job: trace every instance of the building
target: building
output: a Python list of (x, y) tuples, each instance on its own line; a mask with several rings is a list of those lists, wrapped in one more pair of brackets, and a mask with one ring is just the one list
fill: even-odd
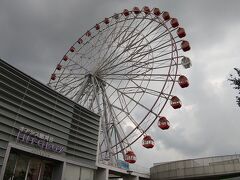
[(218, 179), (216, 180), (223, 179), (240, 180), (240, 154), (233, 154), (235, 155), (230, 155), (210, 157), (203, 158), (191, 159), (176, 161), (161, 163), (156, 163), (150, 170), (150, 180), (169, 180), (198, 179)]
[(0, 60), (0, 179), (7, 180), (73, 180), (77, 179), (86, 180), (93, 180), (97, 169), (96, 164), (97, 146), (99, 123), (99, 116), (82, 107), (29, 76), (18, 70), (2, 60)]

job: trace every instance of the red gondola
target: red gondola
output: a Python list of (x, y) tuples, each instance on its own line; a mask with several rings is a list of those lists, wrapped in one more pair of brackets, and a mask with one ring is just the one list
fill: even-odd
[(165, 21), (166, 21), (170, 19), (170, 16), (168, 12), (163, 12), (162, 16)]
[(76, 49), (72, 46), (70, 49), (71, 52), (74, 52), (75, 50)]
[(184, 88), (189, 86), (189, 82), (186, 76), (181, 75), (180, 77), (179, 75), (178, 82), (181, 88)]
[(169, 121), (165, 118), (167, 117), (162, 117), (164, 116), (160, 117), (158, 123), (158, 127), (162, 129), (163, 130), (169, 129), (170, 125)]
[(96, 24), (95, 27), (96, 30), (99, 30), (100, 29), (100, 25), (98, 24)]
[(146, 14), (150, 14), (150, 10), (148, 6), (144, 6), (143, 9), (144, 13)]
[(153, 148), (154, 146), (154, 140), (150, 137), (152, 136), (147, 135), (143, 138), (142, 143), (142, 144), (145, 148), (150, 149), (148, 148)]
[(173, 96), (170, 101), (171, 106), (175, 109), (181, 108), (182, 104), (180, 100), (177, 96)]
[(178, 22), (177, 18), (172, 18), (170, 22), (171, 26), (174, 28), (178, 26), (179, 26), (179, 22)]
[(68, 56), (66, 55), (64, 55), (63, 60), (66, 61), (68, 60)]
[(86, 36), (89, 36), (87, 37), (91, 36), (91, 32), (89, 31), (87, 31), (86, 34)]
[(127, 151), (125, 155), (125, 161), (131, 164), (135, 163), (136, 161), (136, 156), (133, 151)]
[(138, 7), (134, 7), (133, 10), (133, 11), (135, 14), (139, 14), (141, 12), (139, 8)]
[(161, 13), (159, 9), (160, 8), (154, 8), (153, 11), (154, 15), (159, 16)]
[(56, 75), (54, 74), (51, 75), (51, 80), (55, 80), (56, 79)]
[(177, 31), (177, 34), (179, 38), (182, 38), (186, 36), (186, 32), (185, 32), (184, 28), (179, 27)]
[(57, 70), (61, 70), (62, 66), (61, 64), (58, 64), (56, 68)]
[(80, 44), (84, 42), (83, 41), (80, 37), (77, 42)]
[(123, 13), (125, 16), (129, 16), (130, 13), (129, 12), (127, 9), (124, 9)]
[(105, 18), (104, 21), (105, 24), (109, 24), (109, 22), (110, 22), (108, 18)]
[(182, 50), (185, 52), (190, 50), (191, 49), (190, 45), (188, 41), (182, 41), (181, 46)]

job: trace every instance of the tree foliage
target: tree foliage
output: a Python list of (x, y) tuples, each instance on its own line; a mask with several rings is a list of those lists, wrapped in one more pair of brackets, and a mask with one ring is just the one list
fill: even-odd
[(233, 69), (236, 71), (237, 75), (235, 76), (231, 74), (230, 73), (230, 78), (228, 80), (232, 83), (230, 84), (234, 87), (233, 88), (238, 90), (238, 95), (236, 97), (236, 101), (239, 107), (240, 107), (240, 95), (239, 97), (240, 93), (240, 69), (236, 68)]

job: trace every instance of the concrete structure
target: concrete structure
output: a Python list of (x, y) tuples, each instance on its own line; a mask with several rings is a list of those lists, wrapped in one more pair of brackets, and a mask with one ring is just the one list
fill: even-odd
[[(204, 158), (184, 160), (178, 161), (170, 162), (155, 164), (150, 170), (150, 176), (151, 180), (157, 180), (190, 179), (227, 179), (225, 178), (234, 179), (240, 179), (240, 159), (240, 154), (236, 154), (234, 155), (220, 156)], [(239, 178), (232, 178), (234, 177), (239, 177)]]
[(20, 180), (32, 179), (45, 180), (93, 180), (97, 168), (96, 163), (97, 145), (99, 125), (99, 116), (82, 107), (70, 100), (52, 90), (46, 86), (8, 64), (0, 59), (0, 180), (8, 180), (13, 178)]
[(143, 169), (146, 171), (141, 171), (136, 165), (132, 166), (127, 170), (115, 167), (102, 164), (98, 164), (98, 168), (96, 176), (97, 177), (96, 180), (109, 180), (107, 179), (117, 180), (121, 179), (122, 180), (146, 180), (150, 179), (150, 175), (148, 169)]

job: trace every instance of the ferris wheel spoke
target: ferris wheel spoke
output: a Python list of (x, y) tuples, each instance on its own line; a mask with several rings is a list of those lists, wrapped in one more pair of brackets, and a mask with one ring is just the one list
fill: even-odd
[[(140, 34), (141, 34), (139, 31), (138, 35), (138, 36), (137, 36), (132, 40), (130, 44), (127, 45), (127, 46), (122, 53), (121, 53), (117, 56), (111, 60), (111, 63), (109, 63), (110, 67), (105, 68), (105, 70), (107, 69), (114, 68), (119, 65), (123, 63), (116, 64), (118, 65), (111, 66), (113, 63), (116, 58), (118, 58), (127, 51), (129, 51), (131, 46), (135, 45), (140, 42), (141, 42), (155, 30), (161, 26), (157, 26), (157, 27), (145, 36), (133, 44), (133, 43)], [(135, 55), (137, 53), (134, 53), (138, 47), (137, 46), (132, 54), (131, 52), (131, 55)], [(142, 47), (138, 50), (136, 51), (138, 52), (142, 50), (145, 46)], [(127, 58), (122, 61), (123, 62), (124, 62), (128, 59)], [(152, 22), (151, 20), (150, 24)]]
[[(107, 72), (108, 70), (113, 69), (122, 64), (123, 64), (123, 62), (119, 62), (120, 63), (115, 63), (112, 67), (110, 63), (110, 66), (106, 67), (105, 68), (101, 70), (101, 74), (103, 72)], [(125, 53), (126, 51), (126, 50), (122, 52), (117, 56), (119, 57)], [(113, 59), (116, 60), (116, 58)], [(127, 62), (124, 62), (124, 64), (125, 63)], [(127, 58), (126, 57), (126, 59), (127, 59)]]
[[(112, 74), (118, 73), (125, 70), (130, 69), (132, 70), (129, 72), (129, 73), (135, 70), (136, 70), (141, 67), (142, 68), (146, 65), (148, 64), (143, 64), (144, 63), (140, 61), (142, 60), (140, 60), (138, 61), (142, 63), (142, 65), (139, 67), (140, 66), (136, 67), (136, 64), (138, 63), (136, 63), (130, 66), (124, 67), (126, 68), (118, 69), (118, 70), (114, 72), (110, 71)], [(171, 50), (170, 53), (164, 53), (167, 54), (172, 54)], [(162, 68), (171, 67), (171, 65), (169, 66), (164, 67)], [(144, 54), (146, 55), (141, 58), (142, 59), (148, 54)], [(135, 67), (134, 69), (131, 68)], [(149, 65), (149, 62), (148, 63)]]
[[(167, 30), (165, 30), (165, 31), (154, 39), (153, 38), (152, 42), (166, 35)], [(144, 47), (151, 43), (151, 42), (146, 43), (148, 44), (142, 45)], [(151, 48), (150, 51), (151, 54), (153, 51)], [(108, 67), (111, 68), (115, 68), (112, 66)], [(139, 42), (140, 40), (144, 40), (144, 38), (143, 38), (138, 41)], [(127, 59), (123, 60), (123, 62), (127, 61), (125, 60)], [(143, 52), (139, 53), (142, 54), (143, 54)], [(135, 57), (136, 60), (138, 57)], [(136, 55), (134, 54), (132, 53), (132, 55)], [(148, 34), (149, 35), (152, 31)], [(148, 54), (149, 52), (145, 53)], [(131, 48), (128, 49), (131, 50)], [(140, 50), (142, 50), (141, 48)]]
[[(167, 40), (169, 41), (166, 41), (158, 46), (158, 48), (156, 48), (152, 49), (152, 53), (153, 52), (160, 50), (161, 50), (168, 47), (172, 47), (172, 43), (173, 45), (172, 40)], [(140, 53), (144, 54), (148, 54), (150, 52), (147, 51), (145, 51)], [(176, 41), (178, 42), (174, 42), (177, 43), (182, 41)], [(138, 58), (137, 56), (136, 58)], [(167, 44), (168, 43), (170, 44)]]
[[(161, 93), (158, 92), (158, 91), (151, 89), (147, 87), (143, 87), (138, 85), (138, 83), (137, 83), (133, 80), (131, 80), (136, 87), (142, 91), (143, 91), (144, 95), (145, 93), (153, 96), (154, 96), (158, 98), (160, 96), (161, 98)], [(147, 80), (150, 81), (150, 79)], [(152, 82), (152, 79), (151, 80)]]
[[(149, 59), (150, 61), (150, 62), (146, 62), (147, 64), (151, 63), (151, 59), (152, 60), (153, 60), (155, 61), (154, 62), (158, 63), (164, 61), (176, 60), (174, 59), (178, 60), (178, 58), (183, 58), (183, 56), (179, 56), (166, 58), (161, 59), (161, 58), (166, 56), (170, 54), (172, 54), (171, 50), (170, 52), (164, 53), (158, 56), (153, 57), (155, 58)], [(153, 59), (157, 59), (155, 60)]]
[[(157, 79), (141, 79), (131, 78), (131, 80), (138, 81), (153, 81), (160, 82), (160, 81), (164, 82), (165, 81), (171, 82), (174, 80), (167, 80), (159, 79), (161, 80)], [(116, 80), (120, 80), (119, 78), (105, 78), (107, 79)], [(129, 80), (130, 79), (126, 79), (122, 78), (121, 80), (125, 80)]]
[[(142, 59), (148, 55), (150, 53), (154, 53), (152, 52), (154, 51), (151, 50), (147, 51), (143, 53), (142, 52), (139, 56), (135, 57), (133, 56), (132, 60), (133, 58), (136, 59), (137, 59), (141, 57)], [(126, 60), (125, 62), (126, 59), (120, 63), (116, 65), (105, 69), (105, 71), (108, 69), (112, 69), (117, 67), (115, 66), (120, 66), (118, 65), (123, 64), (127, 62)], [(141, 63), (141, 64), (145, 63), (147, 61), (149, 61), (149, 60), (149, 59), (147, 60), (145, 61), (145, 62), (139, 61), (133, 64), (134, 65)], [(114, 74), (114, 73), (122, 71), (122, 70), (117, 70), (119, 71), (111, 72), (112, 73)], [(156, 58), (153, 58), (151, 59), (150, 60), (153, 60)], [(150, 64), (152, 63), (150, 62), (147, 63)], [(123, 70), (124, 70), (128, 69), (126, 68), (124, 69)], [(168, 46), (170, 45), (166, 46), (166, 47), (170, 47)], [(131, 62), (129, 59), (128, 62), (130, 61)], [(146, 64), (144, 64), (146, 65), (148, 64)]]
[[(91, 85), (83, 98), (82, 96), (81, 102), (78, 104), (84, 105), (82, 106), (87, 107), (86, 103), (87, 103), (88, 100), (89, 102), (91, 94), (93, 93), (93, 89)], [(92, 104), (93, 103), (95, 99), (95, 95), (92, 100)], [(91, 109), (91, 106), (89, 106), (89, 109)]]
[[(124, 111), (125, 108), (127, 111), (127, 113), (125, 113), (125, 116), (121, 118), (122, 119), (118, 122), (120, 123), (127, 118), (131, 111), (128, 111), (128, 109), (126, 109), (130, 102), (131, 101), (127, 102), (124, 96), (118, 92), (117, 91), (118, 95), (119, 98), (118, 98), (120, 102), (121, 107)], [(121, 110), (117, 115), (117, 118), (122, 112)]]
[(81, 86), (81, 87), (78, 86), (80, 89), (71, 97), (69, 98), (72, 99), (77, 103), (81, 100), (81, 98), (84, 94), (85, 89), (88, 87), (89, 77), (86, 77), (83, 82)]
[(171, 76), (181, 76), (177, 74), (178, 75), (172, 74), (155, 74), (157, 73), (147, 74), (142, 73), (140, 74), (106, 74), (103, 76), (101, 76), (105, 78), (103, 79), (108, 79), (125, 80), (133, 80), (137, 78), (137, 77), (144, 81), (145, 80), (146, 80), (148, 79), (144, 79), (142, 78), (147, 77), (150, 79), (147, 80), (151, 80), (150, 78), (157, 78), (159, 80), (166, 80), (166, 77)]
[[(133, 53), (129, 54), (131, 55), (129, 56), (119, 63), (109, 67), (105, 68), (104, 71), (106, 71), (110, 69), (113, 69), (122, 64), (129, 62), (131, 62), (131, 58), (135, 56), (138, 52), (144, 48), (143, 46), (142, 48), (138, 49), (136, 53), (136, 48)], [(148, 54), (144, 54), (144, 58), (146, 55)]]
[[(131, 114), (128, 110), (127, 106), (126, 105), (124, 109), (123, 107), (121, 108), (115, 105), (112, 105), (112, 107), (118, 109), (118, 110), (123, 112), (127, 115), (125, 116), (128, 117), (131, 121), (137, 128), (142, 134), (144, 131), (134, 119), (131, 115)], [(120, 120), (119, 122), (118, 120), (118, 124), (119, 124), (124, 120)]]
[(78, 67), (84, 70), (89, 73), (90, 73), (88, 69), (87, 69), (83, 66), (81, 65), (77, 62), (72, 59), (68, 59), (77, 65), (80, 66)]
[(137, 101), (124, 93), (120, 91), (110, 84), (109, 85), (106, 81), (104, 82), (113, 88), (117, 91), (122, 95), (123, 95), (129, 99), (137, 104), (146, 110), (152, 113), (156, 116), (157, 116), (157, 114), (147, 107)]
[[(73, 72), (73, 71), (78, 70), (80, 69), (77, 68), (75, 69), (74, 70), (73, 68), (72, 73), (69, 73), (65, 72), (67, 73), (62, 73), (62, 78), (59, 80), (61, 80), (74, 77), (75, 78), (79, 78), (79, 76), (82, 77), (86, 75), (85, 73), (76, 73), (78, 72), (74, 73)], [(58, 75), (57, 72), (56, 75)]]
[[(126, 21), (123, 21), (123, 25), (121, 26), (119, 31), (118, 32), (117, 34), (116, 32), (116, 36), (113, 36), (113, 40), (111, 42), (110, 40), (109, 46), (111, 46), (122, 34), (123, 33), (127, 30), (125, 29), (122, 33), (121, 30), (125, 27), (124, 24), (125, 26)], [(116, 24), (114, 31), (116, 30), (117, 26)], [(127, 27), (125, 28), (129, 28), (129, 26), (126, 26)], [(111, 35), (107, 36), (110, 37), (110, 36)], [(109, 47), (106, 48), (109, 49)], [(120, 34), (118, 33), (121, 32)], [(101, 59), (103, 59), (102, 57)], [(106, 44), (106, 41), (105, 42)]]
[[(154, 28), (156, 29), (154, 29), (147, 34), (148, 35), (142, 36), (144, 37), (138, 40), (138, 41), (133, 44), (132, 44), (141, 33), (142, 31), (139, 32), (135, 35), (138, 35), (134, 38), (135, 39), (131, 41), (131, 46), (134, 46), (135, 45), (146, 38), (148, 37), (146, 36), (148, 36), (153, 32), (160, 27), (162, 26), (160, 25), (156, 27)], [(156, 37), (156, 39), (162, 38), (161, 37), (166, 35), (165, 32), (166, 34), (166, 29), (165, 31)], [(145, 29), (148, 25), (150, 25), (149, 23), (146, 27), (145, 25)], [(131, 50), (131, 48), (127, 48), (130, 50)], [(149, 22), (151, 23), (154, 21)], [(129, 43), (128, 46), (130, 46)]]
[[(128, 40), (132, 39), (132, 37), (134, 37), (135, 36), (130, 37), (130, 38), (125, 38), (125, 42), (129, 41), (130, 42), (131, 42), (130, 44), (128, 43), (128, 46), (134, 42), (138, 36), (139, 34), (143, 34), (141, 33), (146, 30), (146, 28), (150, 27), (149, 30), (151, 32), (147, 32), (146, 35), (143, 36), (147, 38), (153, 31), (154, 31), (160, 27), (162, 26), (160, 25), (159, 25), (152, 30), (151, 29), (153, 24), (151, 23), (155, 22), (151, 19), (148, 20), (151, 21), (147, 24), (146, 25), (146, 26), (140, 29), (142, 30), (136, 33), (138, 35), (131, 41)], [(136, 26), (129, 36), (132, 35), (132, 34), (138, 27), (143, 21), (143, 18), (140, 23)], [(139, 41), (135, 42), (135, 44), (139, 43), (137, 42)], [(147, 17), (147, 16), (148, 15), (144, 16)], [(138, 40), (141, 41), (141, 40), (142, 39)], [(132, 44), (131, 46), (133, 46)]]
[(67, 89), (65, 88), (69, 88), (71, 90), (73, 90), (77, 87), (73, 86), (70, 88), (69, 87), (69, 85), (71, 85), (78, 82), (80, 83), (76, 86), (80, 86), (82, 82), (81, 82), (84, 78), (77, 79), (77, 81), (75, 78), (71, 78), (73, 79), (64, 83), (62, 81), (61, 84), (59, 82), (58, 86), (54, 89), (57, 90), (61, 93), (64, 93)]
[[(136, 86), (132, 87), (124, 88), (126, 90), (127, 88), (128, 92), (125, 91), (124, 93), (127, 94), (137, 93), (144, 94), (144, 93), (148, 94), (152, 96), (166, 98), (165, 94), (163, 94), (156, 90), (155, 89), (151, 89), (146, 87), (142, 87), (138, 85), (138, 84), (133, 81)], [(119, 89), (122, 90), (122, 88)]]
[[(141, 36), (141, 33), (146, 27), (152, 23), (152, 22), (151, 20), (149, 24), (148, 22), (148, 25), (144, 27), (142, 31), (137, 33), (136, 34), (136, 38), (135, 36), (131, 36), (129, 39), (125, 39), (128, 37), (133, 33), (142, 22), (144, 20), (141, 20), (135, 28), (129, 33), (127, 37), (125, 35), (127, 34), (128, 30), (131, 26), (129, 25), (128, 29), (125, 29), (125, 33), (123, 37), (122, 37), (120, 41), (119, 39), (119, 45), (120, 45), (126, 42), (132, 38), (135, 37), (133, 41), (132, 39), (133, 42), (140, 34)], [(112, 55), (116, 52), (114, 51), (113, 50), (112, 54), (109, 55), (107, 59), (111, 59), (109, 58), (113, 56)], [(101, 67), (102, 67), (106, 64), (104, 64), (100, 67), (101, 70)], [(124, 42), (123, 40), (124, 38)]]
[[(102, 72), (104, 72), (110, 69), (111, 70), (115, 68), (120, 65), (125, 64), (123, 63), (133, 62), (133, 65), (131, 66), (126, 67), (128, 68), (118, 69), (117, 71), (113, 72), (109, 71), (114, 74), (115, 73), (120, 72), (129, 68), (131, 68), (137, 64), (142, 63), (140, 64), (148, 65), (144, 63), (148, 62), (148, 64), (152, 64), (152, 62), (147, 61), (149, 60), (141, 61), (142, 60), (138, 61), (134, 61), (136, 62), (132, 61), (128, 60), (129, 61), (125, 61), (115, 65), (115, 66), (110, 67), (106, 69), (104, 69), (104, 71)], [(148, 55), (146, 54), (145, 53), (143, 57), (142, 55), (142, 59), (146, 56)], [(154, 58), (153, 59), (154, 61)]]
[[(133, 74), (129, 73), (128, 72), (127, 76), (132, 76), (136, 77), (143, 76), (150, 76), (148, 77), (155, 76), (162, 76), (160, 77), (165, 76), (174, 75), (176, 74), (160, 74), (158, 73), (146, 74), (146, 72), (142, 73), (131, 73)], [(103, 74), (106, 76), (122, 76), (120, 77), (125, 76), (127, 75), (122, 73), (120, 74)], [(181, 75), (176, 75), (179, 76)], [(104, 78), (106, 78), (105, 76)]]
[[(161, 34), (157, 36), (153, 39), (152, 40), (152, 41), (156, 41), (156, 40), (161, 38), (167, 35), (167, 30), (165, 30), (165, 31), (161, 33)], [(148, 35), (149, 36), (151, 33), (155, 32), (153, 31), (160, 27), (162, 26), (160, 26), (150, 32), (145, 36), (144, 37), (144, 38), (140, 39), (131, 46), (132, 47), (135, 45), (137, 45), (137, 43), (141, 42), (141, 39), (142, 41), (145, 37), (146, 39)], [(147, 44), (143, 44), (140, 46), (144, 46), (144, 47), (149, 45), (151, 42), (147, 42)], [(132, 50), (132, 48), (128, 48), (130, 49), (128, 50)], [(139, 45), (138, 46), (139, 48)]]
[[(172, 46), (172, 43), (170, 39), (169, 41), (167, 41), (158, 46), (160, 48), (151, 49), (147, 51), (142, 51), (144, 52), (139, 53), (139, 56), (136, 56), (135, 59), (137, 59), (142, 56), (147, 55), (150, 53), (152, 53), (156, 51), (168, 48)], [(168, 43), (170, 44), (167, 44)]]
[(56, 89), (60, 92), (59, 93), (65, 94), (65, 92), (70, 92), (68, 91), (72, 92), (70, 91), (74, 90), (75, 87), (69, 88), (68, 85), (64, 84), (62, 86), (58, 86)]
[[(122, 68), (115, 71), (113, 71), (107, 72), (107, 74), (111, 73), (112, 74), (120, 73), (124, 71), (126, 72), (126, 71), (129, 73), (134, 72), (132, 71), (138, 70), (140, 72), (139, 68), (145, 68), (146, 64), (144, 63), (141, 64), (143, 65), (137, 66), (136, 67), (136, 63), (134, 63), (131, 65), (125, 66)], [(147, 68), (150, 70), (151, 70), (151, 68)], [(127, 71), (128, 69), (130, 71)], [(103, 74), (104, 76), (104, 73)]]
[(154, 60), (154, 63), (159, 63), (166, 62), (180, 58), (183, 58), (180, 56), (173, 57), (167, 58), (162, 58), (164, 59), (159, 58), (159, 59), (157, 58), (162, 56), (156, 56), (152, 58), (147, 59), (149, 60), (147, 61), (141, 62), (135, 61), (131, 61), (134, 62), (136, 64), (140, 63), (139, 64), (145, 63), (143, 64), (148, 65), (153, 63), (152, 60)]
[[(111, 40), (115, 37), (110, 35), (114, 34), (118, 26), (116, 25), (114, 28), (108, 35), (105, 39), (106, 39), (104, 43), (104, 45), (107, 41), (109, 37), (111, 43), (107, 45), (110, 46), (111, 46), (115, 40)], [(105, 48), (107, 49), (103, 56), (100, 60), (100, 63), (102, 59), (104, 59), (110, 49), (111, 48), (107, 47)], [(101, 56), (102, 47), (105, 47), (103, 46), (99, 49), (101, 50), (99, 50), (100, 56)]]
[[(98, 43), (101, 43), (101, 39), (104, 34), (105, 36), (103, 37), (104, 41), (108, 41), (105, 39), (106, 37), (106, 35), (104, 31), (105, 30), (108, 28), (104, 28), (103, 30), (99, 30), (96, 36), (98, 35), (97, 40), (95, 40), (96, 44), (95, 48), (98, 47), (98, 46), (102, 47), (101, 44), (99, 44), (97, 47), (97, 42)], [(76, 52), (77, 55), (80, 50), (81, 52), (81, 50), (85, 52), (86, 55), (86, 50), (89, 52), (87, 53), (91, 52), (91, 48), (85, 48), (85, 50), (82, 48), (86, 47), (84, 45), (88, 45), (88, 42), (90, 41), (89, 39), (86, 43), (85, 42), (83, 46), (79, 48), (78, 52)], [(105, 44), (105, 43), (106, 42), (102, 43)], [(95, 38), (90, 38), (93, 39)]]
[[(130, 46), (131, 44), (132, 43), (137, 39), (140, 34), (141, 36), (141, 34), (152, 22), (151, 20), (146, 26), (141, 29), (142, 30), (138, 32), (134, 35), (132, 35), (137, 29), (143, 21), (143, 19), (137, 24), (139, 25), (136, 25), (132, 31), (131, 30), (125, 38), (125, 36), (120, 40), (120, 44), (123, 44), (127, 42), (126, 46)], [(130, 24), (129, 28), (131, 26)], [(136, 42), (135, 44), (137, 44)], [(126, 36), (126, 33), (125, 34)]]
[[(131, 40), (132, 37), (130, 37), (141, 24), (144, 20), (145, 19), (141, 19), (140, 22), (137, 23), (137, 26), (136, 24), (131, 32), (130, 30), (130, 34), (129, 32), (127, 36), (127, 32), (128, 32), (127, 30), (122, 38), (121, 37), (120, 44), (124, 44), (122, 43), (125, 42), (129, 40), (129, 36)], [(132, 25), (137, 18), (135, 15), (132, 19), (131, 23), (127, 26), (129, 27), (128, 29), (128, 31), (131, 26), (132, 28)]]
[[(118, 95), (117, 97), (119, 97), (119, 98), (115, 98), (115, 100), (113, 100), (111, 104), (115, 104), (121, 97), (121, 96), (118, 91), (117, 92), (114, 88), (114, 92), (113, 93), (109, 95), (108, 99), (110, 99), (112, 95), (116, 92)], [(120, 87), (120, 82), (119, 85), (115, 88), (117, 89), (121, 88)], [(120, 104), (122, 108), (123, 106), (122, 102), (121, 101)], [(126, 106), (126, 101), (124, 100), (125, 104)], [(126, 85), (127, 88), (128, 84), (128, 82)], [(122, 81), (121, 79), (120, 81)], [(124, 96), (123, 98), (124, 99)]]
[[(128, 148), (129, 146), (130, 148), (130, 145), (134, 142), (130, 143), (128, 141), (127, 140), (130, 135), (137, 129), (140, 130), (138, 128), (142, 122), (139, 124), (137, 125), (139, 126), (135, 126), (135, 127), (130, 133), (126, 135), (122, 138), (121, 137), (121, 141), (120, 141), (113, 146), (111, 147), (113, 148), (119, 145), (120, 143), (120, 145), (124, 143), (123, 142), (127, 141), (125, 144), (126, 144), (124, 149)], [(121, 123), (119, 120), (117, 125), (121, 127)], [(115, 153), (116, 154), (122, 151), (123, 149), (121, 149), (121, 150)], [(143, 134), (145, 132), (143, 129)]]
[[(108, 62), (109, 64), (108, 60), (108, 58), (109, 60), (111, 56), (115, 54), (118, 49), (118, 48), (121, 44), (120, 41), (122, 41), (117, 39), (119, 39), (123, 33), (123, 37), (125, 37), (125, 36), (128, 31), (130, 27), (131, 26), (127, 26), (127, 28), (122, 31), (122, 32), (121, 31), (123, 27), (124, 26), (122, 26), (119, 32), (120, 32), (121, 32), (116, 38), (115, 36), (114, 40), (109, 44), (111, 45), (117, 40), (119, 40), (118, 41), (118, 45), (107, 58), (105, 58), (103, 62), (105, 62), (101, 65), (99, 65), (99, 69), (100, 71), (101, 67), (104, 67)], [(134, 22), (134, 18), (133, 21), (131, 22)], [(122, 37), (121, 39), (123, 39)]]
[[(127, 44), (129, 50), (131, 50), (131, 47), (133, 47), (138, 44), (138, 43), (143, 41), (145, 39), (157, 29), (162, 26), (160, 25), (156, 27), (154, 27), (156, 28), (152, 30), (144, 36), (142, 36), (144, 37), (138, 40), (139, 41), (134, 42), (137, 38), (139, 35), (139, 34), (141, 34), (144, 29), (143, 28), (140, 32), (136, 33), (138, 34), (138, 36), (137, 36), (130, 42), (129, 40), (130, 43)], [(151, 21), (146, 27), (151, 24), (150, 23), (152, 23), (152, 21)]]

